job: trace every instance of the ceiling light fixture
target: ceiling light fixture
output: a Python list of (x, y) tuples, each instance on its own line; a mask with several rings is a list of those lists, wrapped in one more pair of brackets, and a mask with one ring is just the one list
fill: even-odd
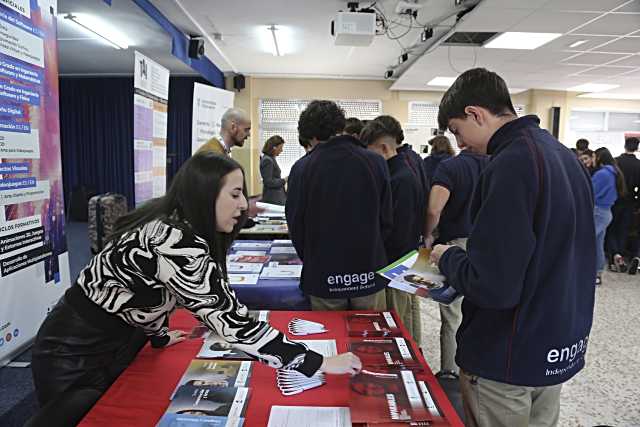
[(274, 56), (282, 56), (278, 42), (277, 36), (276, 33), (278, 30), (276, 26), (272, 25), (268, 27), (268, 30), (272, 33), (273, 47), (274, 47), (273, 52), (272, 52)]
[(97, 19), (89, 15), (80, 14), (78, 15), (69, 13), (64, 16), (65, 18), (81, 27), (99, 37), (108, 43), (113, 47), (117, 49), (127, 49), (129, 45), (125, 38), (116, 31), (104, 25), (104, 23)]
[(588, 40), (579, 40), (569, 45), (570, 48), (574, 48), (579, 46), (588, 42)]
[(632, 100), (640, 100), (640, 94), (628, 94), (606, 93), (585, 93), (577, 96), (583, 98), (609, 99)]
[(595, 92), (601, 92), (617, 88), (621, 85), (610, 84), (592, 83), (583, 84), (567, 88), (567, 91), (582, 92), (594, 93)]
[(522, 32), (505, 32), (490, 40), (483, 45), (486, 48), (507, 49), (532, 50), (537, 48), (563, 35), (559, 33), (544, 33)]
[(458, 77), (445, 77), (439, 76), (434, 78), (426, 84), (429, 86), (449, 87), (450, 86), (454, 83), (457, 78)]

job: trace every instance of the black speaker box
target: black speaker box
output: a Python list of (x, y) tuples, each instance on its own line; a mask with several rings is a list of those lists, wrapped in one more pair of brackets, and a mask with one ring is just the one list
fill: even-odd
[(205, 52), (204, 41), (203, 39), (198, 39), (192, 38), (189, 42), (189, 47), (188, 54), (189, 58), (195, 59), (199, 59), (203, 56)]
[(239, 91), (245, 88), (245, 76), (241, 74), (236, 74), (233, 79), (234, 89), (238, 90)]

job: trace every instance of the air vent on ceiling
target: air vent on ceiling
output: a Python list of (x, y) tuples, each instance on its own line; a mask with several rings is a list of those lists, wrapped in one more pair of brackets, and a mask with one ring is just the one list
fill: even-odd
[(486, 42), (495, 36), (498, 32), (456, 32), (447, 39), (441, 44), (444, 46), (482, 46)]

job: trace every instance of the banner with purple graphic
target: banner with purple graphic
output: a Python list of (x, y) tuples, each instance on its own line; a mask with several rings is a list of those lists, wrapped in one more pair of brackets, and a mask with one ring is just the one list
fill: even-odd
[(169, 76), (171, 72), (138, 52), (135, 52), (134, 89), (134, 169), (135, 205), (137, 206), (153, 198), (163, 196), (166, 191), (166, 145), (168, 102)]
[(70, 284), (68, 256), (64, 229), (65, 225), (60, 144), (58, 75), (56, 28), (57, 0), (0, 0), (0, 366), (4, 365), (32, 340), (45, 317)]

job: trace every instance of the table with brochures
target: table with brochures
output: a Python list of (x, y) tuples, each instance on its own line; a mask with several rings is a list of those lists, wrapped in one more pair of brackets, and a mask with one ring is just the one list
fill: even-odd
[[(153, 349), (148, 344), (79, 424), (84, 427), (125, 426), (155, 426), (161, 419), (165, 420), (185, 387), (204, 387), (208, 392), (198, 394), (197, 403), (214, 400), (222, 403), (225, 393), (230, 395), (228, 407), (221, 403), (216, 408), (222, 417), (217, 421), (203, 409), (187, 416), (207, 418), (201, 422), (186, 422), (178, 421), (160, 425), (255, 426), (305, 426), (327, 425), (352, 426), (409, 426), (409, 422), (389, 421), (392, 417), (430, 417), (429, 413), (434, 414), (429, 425), (440, 426), (464, 426), (459, 418), (407, 330), (392, 313), (350, 312), (272, 311), (268, 313), (268, 322), (295, 340), (324, 340), (333, 344), (333, 351), (340, 353), (350, 350), (359, 353), (366, 368), (356, 377), (325, 375), (324, 384), (293, 395), (285, 395), (276, 378), (280, 378), (278, 371), (258, 362), (231, 362), (244, 366), (237, 371), (232, 381), (217, 379), (205, 385), (186, 382), (190, 370), (204, 359), (194, 360), (203, 346), (203, 338), (196, 334), (186, 341), (165, 349)], [(187, 310), (178, 310), (170, 320), (170, 327), (192, 332), (201, 329), (196, 320)], [(326, 332), (304, 336), (294, 336), (290, 331), (292, 319), (299, 319), (297, 324), (307, 327), (321, 323)], [(389, 324), (396, 321), (394, 336), (380, 336), (375, 333), (386, 320)], [(377, 347), (376, 342), (386, 341), (385, 347)], [(207, 359), (211, 362), (225, 364), (217, 360)], [(366, 326), (375, 325), (375, 330)]]
[[(240, 301), (252, 310), (310, 310), (310, 300), (303, 294), (299, 287), (299, 271), (291, 278), (282, 277), (264, 278), (266, 272), (274, 270), (271, 266), (276, 264), (284, 268), (301, 268), (301, 262), (297, 256), (289, 240), (239, 240), (234, 243), (228, 258), (228, 272), (231, 286)], [(233, 270), (234, 266), (242, 267), (243, 266), (256, 267), (260, 270)], [(283, 253), (272, 254), (273, 248), (279, 248)]]

